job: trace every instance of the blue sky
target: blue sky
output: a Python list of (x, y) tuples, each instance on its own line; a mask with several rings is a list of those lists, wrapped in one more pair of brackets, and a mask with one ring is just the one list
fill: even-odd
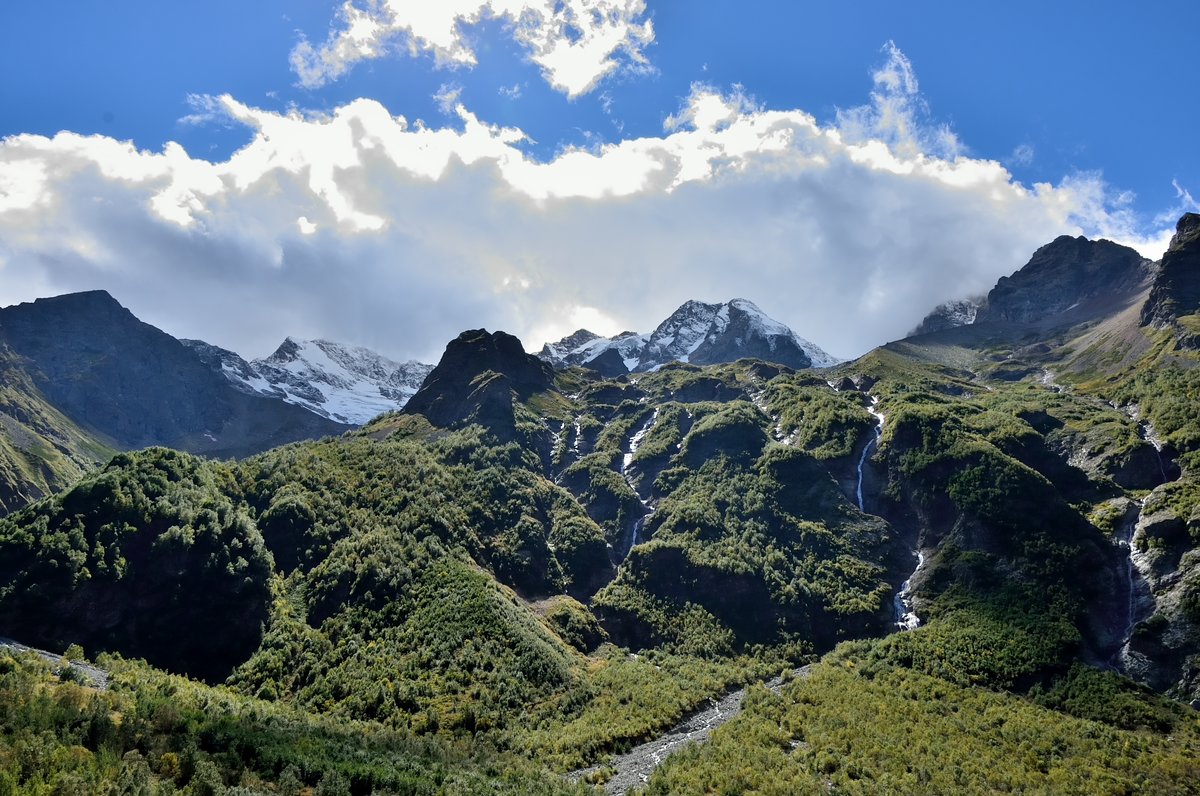
[[(12, 136), (0, 148), (0, 290), (2, 303), (83, 287), (105, 287), (151, 322), (258, 356), (285, 334), (335, 337), (403, 356), (431, 357), (455, 328), (493, 324), (521, 332), (530, 346), (584, 321), (604, 332), (648, 328), (685, 298), (724, 299), (743, 294), (837, 355), (853, 355), (902, 333), (929, 308), (922, 301), (986, 287), (1056, 233), (1108, 235), (1152, 253), (1200, 183), (1194, 143), (1200, 112), (1184, 88), (1195, 66), (1187, 3), (865, 3), (572, 1), (565, 6), (599, 7), (626, 32), (608, 73), (577, 63), (556, 73), (535, 55), (536, 46), (587, 39), (587, 25), (563, 33), (526, 16), (524, 30), (502, 15), (516, 0), (458, 2), (468, 13), (483, 6), (501, 17), (449, 28), (458, 56), (418, 38), (422, 2), (243, 2), (45, 1), (7, 5), (0, 17), (0, 136)], [(370, 147), (324, 162), (332, 118), (359, 132), (388, 122), (369, 113), (364, 98), (405, 121), (405, 135), (419, 128), (453, 134), (451, 165), (431, 174), (391, 153), (382, 172)], [(593, 165), (612, 180), (577, 185), (568, 155), (579, 148), (596, 155), (647, 140), (636, 157), (684, 162), (697, 151), (725, 147), (700, 175), (657, 186), (655, 169), (615, 156)], [(373, 52), (346, 57), (334, 51), (348, 30), (350, 10), (377, 26)], [(712, 125), (708, 143), (670, 135), (699, 128), (706, 96), (734, 114)], [(785, 166), (760, 154), (771, 119), (791, 130)], [(230, 156), (267, 135), (272, 147), (289, 135), (288, 155)], [(772, 232), (759, 251), (738, 236), (766, 214)], [(94, 211), (96, 201), (118, 199), (146, 210), (115, 218)], [(952, 180), (906, 163), (975, 163)], [(720, 259), (688, 253), (712, 251), (689, 222), (722, 232)], [(731, 142), (735, 117), (762, 138), (750, 150)], [(36, 205), (51, 218), (40, 236), (18, 217)], [(537, 176), (503, 165), (517, 159), (562, 167)], [(332, 53), (306, 78), (296, 53)], [(814, 148), (830, 146), (821, 129), (852, 146), (808, 160)], [(495, 139), (480, 150), (467, 140), (472, 120)], [(861, 154), (872, 140), (887, 148), (900, 164)], [(300, 178), (310, 204), (279, 199)], [(988, 206), (997, 180), (1018, 199)], [(210, 296), (208, 312), (189, 311), (197, 295)], [(175, 158), (158, 157), (170, 141), (183, 146)], [(555, 13), (555, 3), (527, 2), (525, 7)], [(347, 280), (375, 297), (326, 283)], [(328, 183), (297, 177), (329, 170)], [(981, 187), (964, 202), (962, 181)], [(248, 317), (244, 306), (277, 305)], [(606, 265), (641, 260), (627, 270)]]

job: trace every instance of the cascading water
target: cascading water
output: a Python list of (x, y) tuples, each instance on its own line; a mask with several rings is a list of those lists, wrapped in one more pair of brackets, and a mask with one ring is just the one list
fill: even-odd
[(1168, 476), (1168, 471), (1163, 454), (1163, 444), (1162, 440), (1158, 438), (1153, 427), (1148, 421), (1139, 423), (1139, 432), (1145, 441), (1147, 441), (1155, 450), (1161, 475), (1164, 483), (1172, 479)]
[(868, 410), (877, 420), (873, 438), (865, 445), (859, 459), (857, 467), (857, 477), (856, 494), (857, 504), (860, 510), (865, 511), (865, 503), (863, 490), (865, 465), (868, 459), (877, 448), (882, 435), (884, 415), (876, 410), (878, 398), (871, 395), (871, 404)]
[[(910, 630), (920, 626), (920, 620), (913, 608), (911, 590), (913, 580), (924, 564), (924, 553), (919, 550), (913, 551), (917, 563), (911, 575), (902, 584), (893, 599), (893, 612), (895, 626), (901, 630)], [(868, 459), (877, 449), (882, 436), (885, 417), (877, 408), (878, 400), (877, 396), (871, 396), (868, 411), (877, 421), (873, 436), (864, 447), (858, 462), (857, 469), (856, 500), (860, 510), (865, 512), (864, 479), (864, 472)]]
[(909, 630), (914, 629), (920, 625), (920, 620), (912, 607), (911, 583), (923, 565), (925, 560), (923, 552), (916, 550), (917, 565), (908, 579), (904, 581), (902, 585), (893, 598), (893, 607), (896, 627), (901, 630)]
[(1119, 532), (1117, 543), (1124, 553), (1124, 577), (1126, 589), (1124, 628), (1121, 634), (1121, 644), (1111, 662), (1123, 670), (1127, 668), (1132, 637), (1138, 624), (1153, 614), (1155, 607), (1154, 598), (1139, 566), (1139, 560), (1142, 556), (1137, 549), (1134, 538), (1145, 503), (1145, 500), (1135, 502), (1136, 510), (1129, 512)]
[[(1153, 615), (1156, 608), (1154, 596), (1146, 579), (1148, 568), (1144, 554), (1139, 551), (1135, 537), (1147, 500), (1144, 498), (1135, 502), (1136, 510), (1130, 509), (1118, 533), (1116, 543), (1124, 555), (1124, 577), (1127, 597), (1125, 609), (1124, 628), (1121, 634), (1121, 645), (1113, 657), (1112, 664), (1126, 671), (1130, 663), (1132, 637), (1138, 624)], [(1155, 449), (1163, 484), (1173, 480), (1163, 451), (1164, 443), (1157, 436), (1151, 422), (1142, 419), (1140, 407), (1136, 404), (1119, 407), (1114, 404), (1114, 408), (1122, 409), (1136, 425), (1140, 436)]]
[(582, 431), (581, 424), (582, 416), (577, 416), (574, 422), (574, 437), (572, 443), (572, 451), (578, 459), (580, 453), (580, 448), (582, 436)]
[(627, 541), (621, 556), (621, 560), (627, 557), (632, 548), (639, 542), (639, 537), (647, 520), (653, 514), (653, 509), (648, 499), (642, 497), (627, 472), (638, 449), (657, 421), (659, 410), (655, 409), (647, 421), (630, 437), (627, 451), (623, 454), (620, 469), (620, 473), (630, 487), (639, 498), (644, 512), (630, 524)]

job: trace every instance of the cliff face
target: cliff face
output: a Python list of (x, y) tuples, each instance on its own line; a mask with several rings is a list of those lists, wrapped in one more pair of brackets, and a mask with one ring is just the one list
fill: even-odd
[(1200, 214), (1187, 213), (1178, 222), (1176, 231), (1162, 260), (1148, 299), (1142, 313), (1142, 324), (1165, 325), (1179, 317), (1200, 313)]

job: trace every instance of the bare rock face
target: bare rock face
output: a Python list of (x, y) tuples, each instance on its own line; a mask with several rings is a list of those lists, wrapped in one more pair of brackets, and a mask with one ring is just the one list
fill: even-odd
[(514, 399), (523, 399), (553, 386), (553, 367), (525, 351), (519, 339), (502, 331), (491, 333), (481, 329), (464, 332), (449, 343), (440, 361), (402, 410), (406, 414), (421, 414), (438, 427), (454, 427), (476, 422), (498, 432), (511, 431), (515, 425)]
[(1148, 299), (1142, 311), (1142, 325), (1162, 325), (1170, 323), (1176, 318), (1200, 312), (1200, 214), (1186, 213), (1178, 221), (1176, 231), (1162, 260)]
[(921, 323), (910, 332), (909, 336), (913, 336), (931, 333), (973, 324), (980, 309), (985, 299), (983, 295), (969, 298), (949, 301), (939, 305), (923, 319)]
[(1038, 322), (1075, 311), (1084, 316), (1096, 303), (1109, 305), (1134, 296), (1143, 289), (1152, 269), (1152, 263), (1130, 248), (1105, 240), (1093, 241), (1083, 237), (1062, 236), (1038, 249), (1027, 264), (1011, 276), (1000, 278), (975, 317), (975, 323), (1003, 322), (1016, 323)]

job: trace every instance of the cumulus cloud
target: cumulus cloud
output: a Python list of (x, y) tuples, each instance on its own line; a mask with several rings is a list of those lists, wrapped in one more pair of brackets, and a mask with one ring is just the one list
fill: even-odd
[(985, 290), (1059, 233), (1102, 235), (1162, 251), (1162, 236), (1141, 237), (1127, 200), (1095, 174), (1073, 175), (1056, 184), (1021, 185), (1000, 163), (953, 154), (932, 155), (917, 144), (948, 137), (883, 109), (893, 85), (912, 102), (915, 80), (898, 50), (868, 109), (825, 126), (804, 111), (761, 108), (742, 93), (697, 85), (663, 135), (562, 152), (542, 163), (521, 151), (522, 130), (488, 124), (459, 103), (455, 127), (428, 127), (391, 114), (377, 102), (359, 99), (324, 115), (270, 112), (222, 96), (219, 109), (253, 132), (253, 140), (225, 162), (207, 162), (173, 144), (153, 153), (97, 135), (16, 136), (0, 142), (0, 267), (6, 303), (69, 290), (105, 287), (141, 317), (179, 336), (199, 337), (252, 356), (267, 353), (284, 335), (321, 336), (374, 347), (395, 357), (437, 358), (445, 342), (464, 328), (484, 326), (515, 332), (531, 347), (593, 323), (598, 332), (649, 329), (684, 300), (746, 297), (834, 354), (851, 357), (906, 333), (934, 304)]
[(636, 69), (649, 67), (643, 50), (655, 40), (652, 23), (646, 18), (645, 0), (440, 0), (426, 3), (415, 0), (376, 0), (364, 9), (347, 0), (339, 10), (339, 24), (331, 30), (328, 40), (316, 46), (304, 39), (293, 49), (290, 61), (301, 85), (312, 88), (338, 79), (356, 63), (404, 50), (412, 56), (429, 53), (441, 66), (473, 67), (478, 59), (465, 30), (486, 18), (503, 19), (551, 86), (573, 98), (589, 92), (606, 76), (624, 64)]

